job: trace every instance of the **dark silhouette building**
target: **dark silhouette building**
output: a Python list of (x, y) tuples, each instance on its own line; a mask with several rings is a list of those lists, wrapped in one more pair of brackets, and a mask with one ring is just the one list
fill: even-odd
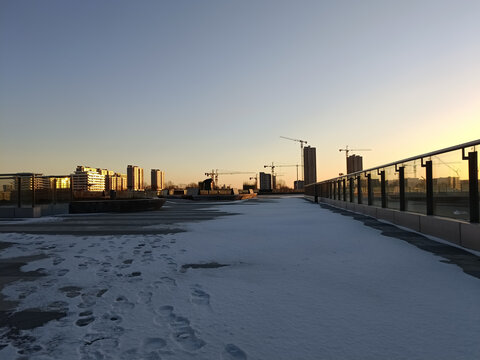
[(347, 174), (363, 170), (363, 160), (362, 156), (356, 155), (352, 155), (347, 158)]
[(304, 185), (312, 184), (313, 183), (317, 182), (316, 167), (316, 148), (308, 146), (307, 146), (303, 148), (304, 152)]
[(272, 191), (272, 178), (271, 174), (260, 172), (259, 175), (259, 182), (260, 188), (258, 188), (262, 191)]

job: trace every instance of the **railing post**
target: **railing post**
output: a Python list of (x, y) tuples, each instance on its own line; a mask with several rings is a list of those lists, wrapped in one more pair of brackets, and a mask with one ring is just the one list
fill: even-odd
[(426, 168), (426, 203), (427, 207), (426, 212), (427, 215), (433, 215), (434, 212), (433, 207), (433, 167), (432, 162), (431, 160), (424, 162), (426, 163), (421, 165)]
[(350, 178), (349, 179), (349, 186), (350, 198), (350, 202), (353, 202), (354, 200), (354, 178), (352, 177)]
[(346, 178), (342, 179), (343, 187), (343, 201), (346, 201), (346, 179), (344, 179)]
[(357, 202), (358, 204), (362, 204), (362, 198), (361, 179), (361, 175), (359, 175), (356, 177), (357, 181)]
[(385, 170), (383, 170), (380, 172), (381, 182), (381, 206), (382, 208), (386, 208), (387, 206), (386, 187), (386, 181)]
[(56, 204), (57, 198), (57, 178), (54, 178), (53, 181), (53, 185), (52, 198), (53, 204)]
[(21, 208), (21, 196), (22, 180), (20, 176), (19, 176), (15, 179), (17, 179), (17, 204), (18, 208)]
[(479, 204), (478, 181), (478, 155), (476, 151), (472, 152), (469, 152), (468, 160), (469, 170), (469, 189), (470, 211), (470, 222), (475, 223), (479, 223)]
[(370, 173), (366, 175), (367, 177), (367, 186), (368, 200), (368, 204), (370, 207), (373, 203), (373, 194), (371, 180), (371, 175)]
[(74, 176), (70, 175), (70, 201), (74, 201), (74, 188), (73, 177)]
[(337, 180), (337, 189), (338, 191), (337, 200), (341, 200), (341, 180)]
[(400, 206), (400, 211), (405, 211), (406, 207), (405, 194), (405, 170), (404, 166), (402, 166), (398, 168), (399, 176), (399, 186)]

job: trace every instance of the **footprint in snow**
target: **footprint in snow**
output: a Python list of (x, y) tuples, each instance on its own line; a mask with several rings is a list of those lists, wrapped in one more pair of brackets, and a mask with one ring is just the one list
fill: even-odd
[(148, 352), (157, 351), (163, 349), (167, 344), (167, 343), (164, 339), (157, 337), (151, 337), (143, 340), (143, 345), (142, 347), (144, 351)]
[(56, 266), (60, 264), (65, 261), (65, 259), (60, 257), (55, 257), (52, 263), (54, 267), (55, 266)]
[(163, 315), (169, 315), (173, 312), (174, 308), (173, 306), (169, 305), (163, 305), (165, 306), (160, 306), (157, 311), (158, 314)]
[(198, 288), (194, 288), (191, 294), (190, 299), (192, 303), (199, 305), (209, 305), (210, 301), (210, 295), (202, 290)]
[(167, 286), (172, 288), (177, 286), (176, 281), (175, 279), (169, 277), (163, 276), (165, 277), (162, 277), (158, 280), (153, 283), (153, 286), (158, 289), (164, 286)]
[(246, 360), (247, 356), (245, 352), (235, 345), (233, 344), (227, 344), (222, 354), (222, 359), (225, 360)]
[(151, 304), (152, 300), (153, 293), (150, 291), (140, 291), (137, 296), (137, 303), (148, 304), (146, 305)]
[(92, 316), (88, 316), (90, 317), (81, 318), (76, 321), (76, 325), (80, 327), (86, 326), (87, 325), (94, 321), (96, 319)]
[(67, 274), (70, 271), (67, 269), (61, 269), (57, 271), (57, 275), (61, 277)]
[(127, 298), (125, 296), (121, 295), (115, 299), (115, 303), (112, 306), (112, 307), (120, 312), (123, 312), (128, 311), (134, 308), (135, 306), (135, 304), (131, 302), (129, 302)]
[(173, 339), (179, 346), (185, 350), (190, 351), (195, 351), (201, 348), (206, 345), (206, 342), (196, 336), (194, 331), (191, 327), (187, 326), (188, 327), (183, 327), (173, 332)]

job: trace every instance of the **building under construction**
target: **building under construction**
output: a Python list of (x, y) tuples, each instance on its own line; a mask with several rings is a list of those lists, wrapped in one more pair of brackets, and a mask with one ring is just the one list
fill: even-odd
[(362, 156), (356, 155), (352, 155), (347, 157), (347, 174), (363, 170), (363, 160)]

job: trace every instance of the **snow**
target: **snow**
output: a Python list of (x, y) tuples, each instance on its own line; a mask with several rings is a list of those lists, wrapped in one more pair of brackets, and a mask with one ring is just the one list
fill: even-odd
[[(471, 359), (480, 357), (480, 328), (480, 280), (465, 274), (458, 266), (440, 262), (440, 258), (398, 239), (382, 236), (379, 231), (299, 198), (281, 198), (273, 200), (215, 205), (218, 210), (239, 214), (185, 225), (187, 232), (168, 235), (91, 236), (87, 237), (16, 234), (0, 234), (0, 240), (19, 243), (0, 253), (1, 258), (46, 253), (51, 257), (30, 263), (22, 268), (26, 271), (44, 268), (49, 275), (32, 282), (16, 282), (3, 289), (3, 294), (9, 298), (20, 299), (19, 310), (47, 306), (56, 301), (68, 311), (67, 316), (25, 333), (33, 335), (42, 349), (29, 354), (29, 359), (383, 359)], [(215, 269), (189, 269), (181, 271), (181, 265), (210, 262), (231, 265)], [(16, 349), (11, 344), (0, 351), (0, 359), (17, 358)], [(67, 286), (76, 288), (66, 297)]]

